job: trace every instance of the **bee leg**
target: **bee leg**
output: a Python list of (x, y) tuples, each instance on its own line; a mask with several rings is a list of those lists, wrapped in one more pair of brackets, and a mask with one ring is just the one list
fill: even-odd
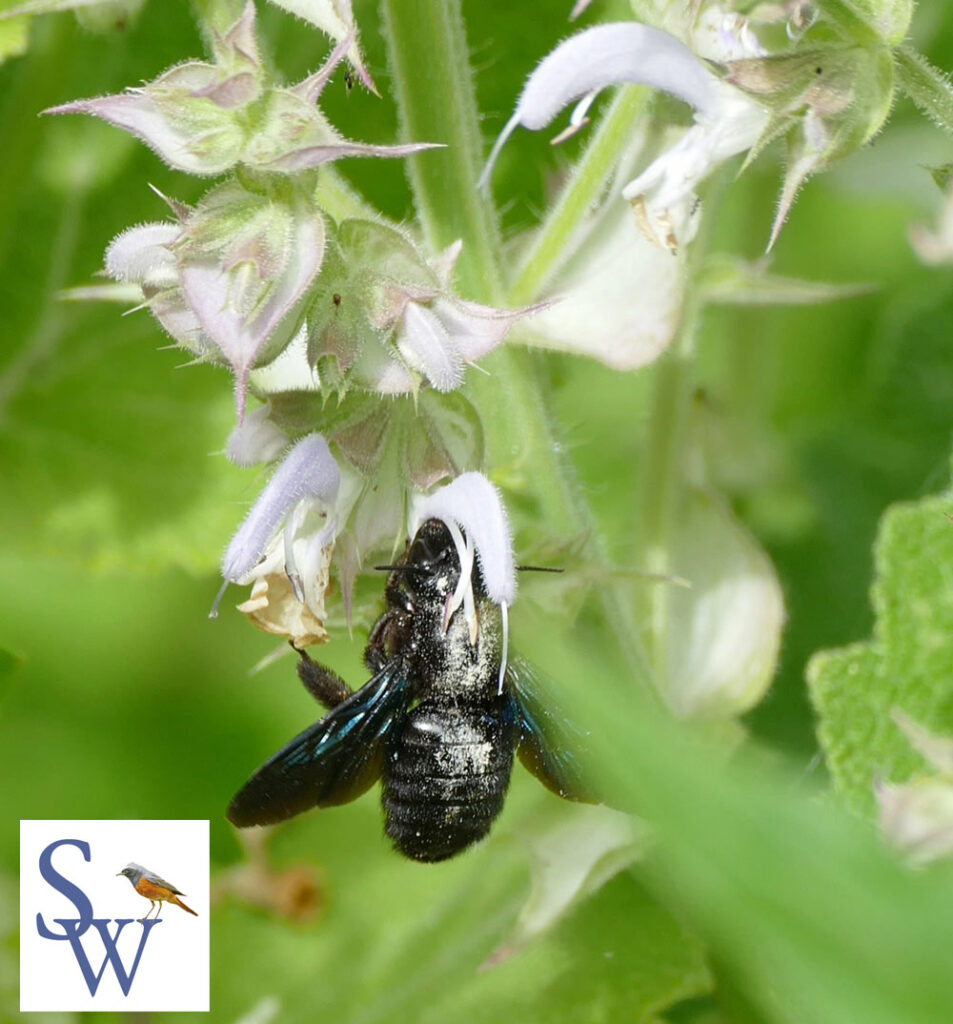
[(349, 687), (335, 672), (313, 660), (304, 650), (298, 650), (299, 658), (297, 673), (299, 678), (312, 697), (329, 710), (346, 700), (352, 693)]

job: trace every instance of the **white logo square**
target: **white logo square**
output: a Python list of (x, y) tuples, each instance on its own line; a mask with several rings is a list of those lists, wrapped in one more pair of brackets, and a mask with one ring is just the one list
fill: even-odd
[(20, 820), (20, 1011), (209, 1011), (209, 824), (208, 820)]

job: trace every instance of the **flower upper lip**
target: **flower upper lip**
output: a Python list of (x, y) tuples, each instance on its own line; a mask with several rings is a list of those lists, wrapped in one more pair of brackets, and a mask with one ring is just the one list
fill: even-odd
[(693, 106), (700, 117), (711, 116), (714, 105), (713, 84), (718, 81), (684, 44), (668, 33), (636, 22), (620, 22), (595, 26), (567, 39), (546, 56), (528, 78), (513, 114), (496, 141), (480, 179), (481, 186), (486, 184), (500, 149), (514, 129), (521, 125), (531, 130), (543, 129), (569, 103), (612, 85), (626, 82), (647, 85), (669, 92)]
[(680, 41), (668, 33), (633, 21), (595, 26), (566, 40), (544, 59), (527, 80), (514, 112), (495, 143), (479, 180), (485, 187), (496, 159), (507, 138), (520, 125), (535, 131), (547, 126), (564, 106), (582, 97), (570, 119), (570, 128), (553, 141), (558, 141), (585, 125), (585, 113), (597, 92), (610, 85), (623, 83), (640, 84), (663, 90), (692, 105), (696, 120), (677, 144), (654, 161), (622, 191), (625, 199), (644, 200), (643, 223), (651, 239), (673, 250), (690, 229), (687, 211), (694, 188), (719, 162), (754, 145), (767, 123), (768, 111), (742, 91), (721, 80)]

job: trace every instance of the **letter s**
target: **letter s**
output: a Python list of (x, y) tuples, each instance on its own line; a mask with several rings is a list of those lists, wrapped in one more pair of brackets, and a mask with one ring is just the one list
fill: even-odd
[[(84, 892), (54, 869), (51, 860), (53, 851), (61, 846), (70, 845), (78, 848), (87, 862), (91, 860), (89, 843), (74, 839), (62, 839), (48, 845), (41, 853), (39, 859), (40, 874), (47, 883), (62, 894), (74, 904), (79, 918), (76, 935), (82, 935), (91, 925), (93, 918), (93, 908), (91, 902)], [(49, 930), (39, 912), (37, 918), (37, 930), (42, 938), (61, 940), (69, 939), (70, 935), (65, 926), (62, 935)]]

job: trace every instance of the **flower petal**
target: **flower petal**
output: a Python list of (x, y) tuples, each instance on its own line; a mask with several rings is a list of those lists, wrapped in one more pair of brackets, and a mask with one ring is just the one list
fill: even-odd
[(782, 592), (773, 565), (750, 534), (718, 498), (700, 491), (693, 491), (686, 499), (678, 521), (673, 527), (673, 552), (670, 571), (690, 582), (689, 588), (664, 584), (667, 612), (666, 670), (663, 697), (674, 713), (682, 717), (700, 716), (728, 718), (750, 710), (763, 696), (775, 673), (784, 617)]
[(431, 495), (414, 499), (410, 529), (411, 536), (426, 519), (435, 518), (457, 525), (465, 531), (469, 540), (474, 546), (488, 596), (497, 604), (512, 604), (516, 594), (516, 578), (510, 531), (507, 516), (499, 493), (484, 475), (478, 472), (467, 472)]
[(548, 55), (527, 79), (513, 115), (496, 141), (480, 179), (481, 186), (486, 183), (502, 145), (517, 126), (538, 130), (548, 125), (564, 107), (575, 100), (613, 84), (626, 83), (642, 84), (666, 91), (688, 103), (703, 117), (712, 112), (718, 81), (683, 43), (668, 33), (634, 22), (621, 22), (595, 26), (567, 39)]
[(905, 784), (880, 783), (875, 785), (875, 794), (879, 807), (881, 833), (890, 844), (904, 854), (912, 866), (922, 866), (953, 853), (953, 785), (949, 781), (937, 778), (921, 778)]
[(459, 386), (463, 378), (463, 361), (440, 319), (430, 310), (414, 302), (408, 302), (405, 307), (397, 340), (397, 348), (410, 367), (423, 374), (438, 391), (450, 391)]
[(175, 258), (170, 248), (181, 234), (181, 225), (169, 222), (139, 224), (127, 229), (113, 239), (106, 250), (105, 259), (105, 271), (117, 281), (133, 282), (155, 288), (176, 286), (178, 280)]
[(282, 523), (295, 506), (304, 499), (314, 499), (328, 507), (334, 506), (340, 482), (340, 472), (324, 438), (314, 432), (296, 443), (274, 473), (229, 545), (223, 558), (222, 573), (226, 580), (240, 584), (253, 572)]
[(695, 188), (720, 163), (755, 144), (767, 123), (769, 112), (737, 88), (716, 80), (712, 87), (713, 113), (698, 116), (697, 122), (684, 133), (677, 143), (664, 152), (622, 190), (623, 197), (631, 201), (645, 197), (645, 213), (651, 235), (662, 245), (674, 249), (692, 228), (689, 224)]
[(618, 370), (634, 370), (653, 361), (670, 344), (680, 321), (685, 279), (685, 260), (647, 240), (624, 202), (616, 197), (607, 206), (601, 220), (548, 292), (554, 301), (535, 316), (526, 333), (527, 339), (554, 349), (590, 356)]
[(466, 362), (474, 362), (491, 351), (501, 343), (514, 323), (523, 317), (533, 315), (548, 307), (548, 303), (508, 310), (457, 299), (437, 299), (432, 308), (453, 340), (454, 346)]

